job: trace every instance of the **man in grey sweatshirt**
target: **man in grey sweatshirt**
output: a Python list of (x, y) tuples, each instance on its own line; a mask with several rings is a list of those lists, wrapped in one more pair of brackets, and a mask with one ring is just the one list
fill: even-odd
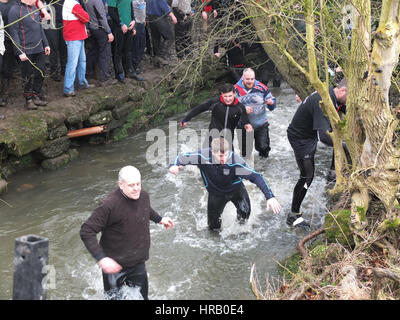
[(102, 0), (89, 0), (83, 1), (83, 5), (90, 18), (88, 26), (90, 33), (89, 39), (90, 45), (87, 55), (87, 74), (93, 74), (97, 63), (100, 72), (99, 79), (103, 87), (108, 85), (117, 82), (110, 78), (109, 67), (111, 60), (111, 43), (114, 39), (112, 32), (107, 20), (107, 15), (105, 6)]

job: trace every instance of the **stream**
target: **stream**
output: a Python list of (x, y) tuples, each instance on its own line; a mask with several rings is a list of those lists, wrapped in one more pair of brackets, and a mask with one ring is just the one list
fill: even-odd
[[(293, 91), (284, 82), (280, 88), (271, 88), (272, 93), (277, 99), (277, 108), (269, 113), (271, 146), (270, 158), (264, 160), (254, 151), (250, 162), (265, 178), (282, 207), (281, 214), (266, 213), (266, 201), (261, 191), (254, 184), (244, 181), (251, 200), (252, 210), (249, 221), (241, 226), (236, 220), (236, 210), (232, 203), (227, 205), (222, 216), (222, 227), (220, 232), (209, 231), (207, 225), (207, 194), (198, 169), (193, 166), (184, 167), (177, 177), (169, 173), (165, 164), (147, 162), (146, 153), (155, 141), (146, 141), (147, 131), (140, 132), (121, 141), (99, 146), (83, 146), (79, 148), (80, 157), (58, 171), (26, 170), (10, 177), (8, 192), (0, 196), (0, 299), (12, 299), (14, 242), (17, 237), (30, 234), (42, 236), (49, 239), (49, 264), (55, 269), (55, 283), (47, 292), (47, 299), (60, 300), (71, 299), (104, 299), (101, 270), (87, 251), (79, 237), (80, 227), (103, 198), (117, 187), (117, 176), (120, 168), (129, 164), (138, 167), (142, 175), (142, 188), (149, 192), (152, 206), (160, 215), (170, 217), (176, 225), (173, 229), (166, 230), (160, 225), (150, 223), (151, 242), (150, 257), (146, 264), (149, 277), (149, 298), (164, 300), (218, 299), (237, 300), (255, 299), (249, 287), (250, 267), (255, 264), (259, 282), (264, 285), (266, 276), (276, 280), (279, 276), (277, 263), (294, 253), (299, 240), (307, 234), (307, 230), (289, 228), (286, 224), (286, 216), (290, 209), (292, 192), (299, 175), (293, 152), (287, 139), (286, 130), (298, 105)], [(312, 223), (312, 231), (321, 226), (326, 212), (325, 197), (326, 176), (330, 165), (332, 150), (320, 143), (316, 156), (316, 171), (314, 180), (302, 206), (305, 218)], [(188, 123), (187, 128), (198, 131), (208, 127), (210, 114), (206, 113), (199, 116)], [(171, 120), (176, 124), (184, 115), (179, 115), (166, 120), (157, 128), (170, 135)], [(178, 140), (178, 152), (195, 151), (198, 147)], [(128, 298), (140, 298), (133, 290)]]

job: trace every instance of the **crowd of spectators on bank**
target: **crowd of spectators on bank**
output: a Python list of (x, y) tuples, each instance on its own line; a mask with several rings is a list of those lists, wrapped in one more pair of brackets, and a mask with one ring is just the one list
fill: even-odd
[[(105, 87), (118, 83), (125, 84), (127, 78), (144, 82), (142, 62), (145, 54), (151, 57), (151, 62), (157, 67), (173, 65), (193, 51), (193, 42), (206, 40), (214, 24), (223, 14), (222, 8), (230, 6), (230, 0), (221, 1), (203, 0), (192, 1), (188, 0), (0, 0), (0, 68), (1, 72), (0, 107), (7, 105), (10, 80), (20, 73), (22, 81), (22, 93), (25, 99), (25, 108), (31, 111), (48, 104), (42, 89), (44, 81), (63, 82), (63, 96), (74, 97), (79, 90), (100, 86)], [(238, 76), (244, 68), (243, 45), (236, 39), (230, 39), (228, 44), (216, 42), (214, 48), (215, 57), (221, 58), (218, 48), (225, 47), (227, 64), (230, 69), (233, 82), (237, 81)], [(193, 19), (196, 7), (201, 13), (199, 33), (193, 31)]]

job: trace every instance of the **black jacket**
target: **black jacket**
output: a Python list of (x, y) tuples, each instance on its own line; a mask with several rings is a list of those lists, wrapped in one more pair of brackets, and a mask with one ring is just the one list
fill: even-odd
[(11, 8), (8, 15), (8, 22), (11, 23), (20, 19), (24, 18), (20, 21), (9, 26), (9, 32), (15, 43), (14, 46), (15, 55), (21, 55), (23, 52), (27, 55), (43, 52), (45, 47), (49, 46), (48, 42), (42, 27), (39, 11), (33, 12), (38, 9), (36, 6), (29, 6), (18, 1)]
[(223, 101), (222, 96), (220, 97), (212, 98), (195, 107), (190, 110), (182, 121), (183, 123), (190, 121), (194, 117), (199, 114), (206, 111), (211, 111), (212, 113), (209, 130), (216, 129), (220, 132), (225, 129), (229, 129), (231, 132), (233, 138), (234, 134), (234, 129), (238, 126), (239, 120), (241, 124), (245, 125), (250, 123), (244, 106), (235, 98), (233, 105), (226, 105)]
[[(139, 199), (135, 200), (126, 197), (118, 187), (114, 192), (112, 192), (92, 214), (82, 226), (80, 232), (80, 236), (86, 247), (93, 257), (98, 261), (105, 257), (110, 257), (124, 267), (132, 267), (139, 263), (146, 261), (149, 257), (150, 242), (149, 219), (158, 224), (162, 218), (151, 207), (148, 193), (142, 190)], [(100, 243), (97, 241), (96, 234), (102, 232)]]

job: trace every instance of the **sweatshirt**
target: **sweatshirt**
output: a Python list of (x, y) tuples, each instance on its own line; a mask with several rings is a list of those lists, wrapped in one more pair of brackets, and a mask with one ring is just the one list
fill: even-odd
[[(149, 194), (142, 190), (139, 199), (136, 200), (126, 197), (118, 187), (117, 189), (106, 198), (98, 208), (96, 208), (88, 219), (81, 227), (80, 236), (86, 247), (93, 257), (98, 261), (105, 257), (109, 257), (115, 260), (123, 267), (132, 267), (139, 263), (144, 262), (149, 259), (150, 240), (149, 219), (158, 224), (162, 218), (151, 208), (150, 203)], [(101, 232), (100, 242), (98, 242), (96, 235)]]
[(185, 153), (177, 156), (174, 163), (169, 166), (175, 166), (196, 165), (200, 170), (203, 181), (207, 190), (217, 196), (223, 196), (231, 193), (235, 190), (243, 185), (242, 179), (245, 179), (257, 185), (263, 193), (267, 200), (274, 197), (273, 193), (262, 175), (249, 166), (241, 157), (232, 151), (231, 151), (226, 164), (217, 164), (212, 155), (211, 148), (207, 148), (191, 153)]
[(88, 14), (82, 7), (77, 0), (65, 0), (63, 7), (62, 13), (64, 29), (63, 27), (63, 36), (65, 41), (69, 41), (82, 40), (88, 38), (85, 24), (89, 22), (90, 19)]
[(106, 11), (105, 6), (102, 0), (88, 0), (84, 5), (84, 7), (88, 14), (90, 18), (89, 27), (89, 29), (93, 30), (102, 29), (108, 34), (111, 33), (111, 30), (107, 20), (107, 15)]
[(35, 6), (29, 6), (18, 1), (10, 9), (8, 15), (8, 22), (11, 23), (20, 19), (26, 16), (26, 17), (18, 22), (11, 25), (8, 28), (11, 37), (14, 41), (14, 51), (18, 56), (24, 53), (27, 55), (32, 54), (36, 54), (44, 51), (44, 48), (49, 46), (48, 42), (42, 27), (40, 15), (38, 11), (34, 12), (38, 8)]
[(249, 120), (245, 109), (243, 105), (235, 97), (235, 99), (232, 105), (226, 105), (222, 98), (222, 95), (219, 97), (212, 98), (193, 108), (189, 111), (182, 121), (184, 123), (190, 121), (194, 117), (199, 114), (206, 111), (212, 111), (211, 119), (209, 127), (209, 130), (216, 129), (220, 132), (225, 129), (229, 129), (232, 135), (232, 140), (234, 136), (234, 129), (239, 126), (239, 120), (241, 125), (249, 124)]

